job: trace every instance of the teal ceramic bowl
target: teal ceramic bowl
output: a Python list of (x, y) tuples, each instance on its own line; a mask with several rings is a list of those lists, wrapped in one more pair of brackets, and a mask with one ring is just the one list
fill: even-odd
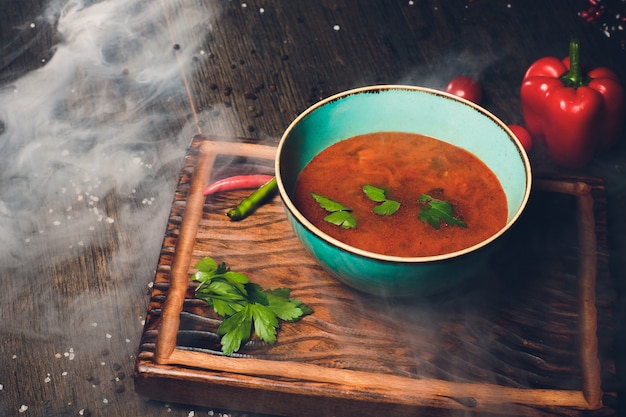
[[(286, 130), (278, 146), (275, 164), (275, 170), (279, 191), (290, 225), (306, 249), (325, 269), (342, 282), (358, 290), (375, 295), (391, 297), (404, 296), (425, 296), (451, 289), (463, 281), (478, 274), (484, 267), (495, 241), (508, 231), (521, 215), (527, 203), (531, 188), (531, 167), (527, 156), (520, 143), (504, 123), (484, 109), (470, 102), (437, 90), (411, 86), (384, 85), (361, 88), (344, 92), (328, 98), (312, 106), (295, 119)], [(294, 191), (299, 174), (312, 158), (334, 143), (357, 135), (382, 131), (418, 133), (445, 141), (469, 151), (482, 160), (498, 177), (507, 197), (508, 217), (506, 225), (494, 235), (480, 243), (463, 250), (438, 256), (418, 257), (401, 257), (381, 255), (350, 246), (322, 232), (303, 216), (293, 203)]]

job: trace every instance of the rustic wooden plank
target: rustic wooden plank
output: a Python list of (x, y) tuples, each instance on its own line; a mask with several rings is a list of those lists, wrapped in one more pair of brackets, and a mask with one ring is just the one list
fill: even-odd
[[(208, 197), (204, 205), (184, 205), (185, 199), (198, 197), (207, 181), (215, 156), (193, 151), (204, 146), (213, 151), (242, 152), (243, 156), (262, 155), (272, 158), (271, 147), (248, 144), (223, 146), (197, 137), (180, 179), (178, 199), (183, 205), (173, 205), (171, 217), (178, 228), (181, 212), (197, 211), (187, 218), (197, 226), (185, 239), (185, 250), (171, 252), (169, 242), (161, 260), (143, 342), (136, 368), (136, 388), (145, 395), (186, 402), (191, 396), (198, 405), (220, 406), (213, 397), (202, 393), (219, 388), (222, 396), (233, 398), (244, 390), (249, 401), (240, 404), (241, 410), (303, 415), (301, 410), (258, 404), (255, 398), (275, 399), (287, 396), (301, 403), (312, 397), (331, 404), (347, 403), (361, 414), (370, 408), (372, 397), (381, 398), (398, 414), (417, 407), (497, 413), (507, 409), (510, 414), (531, 415), (538, 407), (559, 408), (563, 416), (577, 410), (602, 408), (601, 372), (598, 358), (595, 289), (598, 273), (604, 281), (608, 275), (597, 271), (606, 258), (597, 254), (596, 248), (606, 246), (604, 233), (596, 233), (592, 190), (601, 191), (603, 186), (592, 179), (538, 179), (535, 192), (573, 194), (574, 200), (568, 202), (572, 215), (562, 217), (560, 230), (571, 228), (575, 239), (592, 239), (578, 248), (556, 248), (545, 261), (571, 264), (570, 286), (562, 288), (563, 274), (544, 273), (541, 280), (513, 273), (514, 280), (529, 282), (522, 299), (519, 294), (491, 284), (512, 274), (507, 263), (495, 268), (471, 286), (461, 289), (448, 308), (436, 308), (427, 299), (410, 304), (396, 299), (391, 304), (343, 287), (318, 267), (305, 252), (289, 228), (280, 204), (275, 201), (242, 222), (230, 222), (222, 214), (245, 194), (234, 192)], [(252, 341), (231, 359), (219, 355), (219, 339), (215, 333), (220, 320), (201, 303), (194, 302), (192, 289), (187, 291), (194, 262), (208, 255), (233, 266), (237, 270), (258, 276), (264, 286), (288, 286), (296, 296), (315, 309), (315, 313), (299, 322), (282, 327), (278, 345), (270, 347)], [(490, 337), (487, 328), (497, 328), (521, 340), (516, 346), (483, 341)], [(558, 240), (544, 240), (526, 261), (543, 262), (542, 247), (551, 248)], [(474, 308), (473, 302), (488, 304), (498, 298), (506, 310)], [(188, 269), (175, 278), (171, 267), (179, 255)], [(163, 325), (168, 307), (176, 314), (174, 328)], [(166, 354), (159, 356), (158, 344), (167, 339)], [(528, 236), (519, 233), (510, 239), (519, 239), (518, 245), (524, 245)], [(175, 387), (182, 382), (193, 394), (183, 393)], [(581, 350), (565, 352), (579, 339)], [(508, 324), (501, 321), (503, 312), (512, 313)], [(195, 178), (202, 184), (190, 187)], [(175, 240), (185, 237), (181, 229)], [(542, 297), (545, 290), (550, 290), (550, 297)], [(172, 293), (175, 304), (167, 305)], [(469, 318), (457, 313), (464, 309)], [(533, 347), (531, 340), (542, 340)], [(177, 286), (169, 284), (178, 278)]]
[[(181, 416), (207, 414), (211, 409), (146, 400), (134, 392), (131, 377), (150, 295), (149, 282), (165, 278), (166, 268), (154, 272), (163, 231), (166, 237), (162, 256), (172, 256), (180, 225), (158, 220), (158, 209), (152, 221), (128, 225), (129, 212), (162, 205), (165, 220), (186, 147), (195, 133), (218, 134), (233, 138), (246, 136), (257, 142), (274, 144), (292, 118), (316, 100), (357, 85), (403, 82), (441, 88), (451, 76), (464, 72), (479, 77), (485, 90), (485, 106), (508, 122), (522, 122), (517, 88), (526, 66), (542, 55), (564, 56), (563, 46), (572, 33), (582, 38), (587, 63), (610, 66), (626, 79), (623, 32), (607, 37), (597, 24), (585, 24), (576, 14), (587, 2), (528, 0), (503, 2), (495, 0), (345, 1), (297, 2), (269, 0), (262, 2), (221, 0), (177, 1), (136, 3), (138, 9), (164, 5), (171, 24), (186, 24), (188, 31), (172, 32), (159, 17), (156, 23), (145, 20), (143, 37), (120, 37), (119, 50), (112, 44), (101, 50), (107, 58), (123, 58), (128, 46), (158, 40), (161, 47), (154, 61), (176, 54), (187, 77), (187, 97), (181, 101), (179, 92), (163, 88), (158, 97), (137, 94), (132, 97), (166, 116), (167, 128), (151, 125), (136, 139), (137, 149), (154, 155), (154, 174), (131, 195), (113, 192), (101, 197), (101, 210), (115, 220), (109, 229), (81, 230), (70, 245), (43, 232), (62, 211), (48, 208), (64, 200), (60, 193), (41, 200), (41, 207), (25, 219), (13, 217), (16, 197), (34, 193), (48, 173), (41, 173), (30, 189), (24, 181), (27, 171), (6, 173), (6, 167), (24, 155), (5, 139), (14, 127), (1, 111), (0, 215), (5, 239), (1, 254), (10, 261), (0, 264), (0, 361), (0, 415), (10, 415)], [(478, 349), (466, 340), (488, 334), (492, 351), (523, 350), (527, 355), (497, 366), (500, 372), (516, 370), (547, 385), (567, 374), (573, 354), (571, 339), (577, 317), (567, 312), (577, 300), (571, 284), (573, 262), (542, 262), (536, 267), (520, 265), (550, 284), (540, 295), (521, 285), (515, 289), (536, 296), (528, 312), (498, 310), (497, 324), (475, 321), (462, 337), (447, 332), (442, 349), (456, 347), (459, 366), (468, 366)], [(623, 272), (626, 268), (626, 223), (620, 209), (626, 204), (623, 175), (624, 146), (574, 174), (604, 178), (611, 203), (605, 212), (596, 208), (596, 233), (606, 235), (611, 247), (611, 262), (599, 259), (602, 274), (613, 271), (614, 281), (600, 280), (597, 285), (599, 350), (604, 388), (623, 391), (624, 383), (615, 377), (616, 369), (624, 369), (623, 341), (613, 347), (612, 323), (623, 322)], [(61, 8), (44, 11), (46, 6), (60, 3), (38, 0), (4, 1), (0, 18), (0, 93), (14, 92), (16, 79), (44, 68), (64, 40), (57, 28)], [(70, 103), (78, 110), (92, 108), (111, 91), (124, 92), (124, 83), (101, 80), (76, 90)], [(540, 331), (532, 341), (518, 335), (545, 313), (553, 319), (544, 324), (545, 335), (554, 335), (548, 361), (538, 362), (531, 352), (546, 351)], [(228, 398), (229, 390), (212, 390), (229, 416), (243, 415), (229, 410), (241, 397)], [(533, 167), (563, 173), (549, 163), (540, 145), (533, 155)], [(220, 219), (230, 200), (215, 198), (210, 218)], [(343, 402), (336, 408), (317, 409), (319, 415), (357, 412)], [(370, 415), (393, 415), (388, 405), (371, 401)], [(109, 116), (130, 128), (136, 115), (114, 112)], [(21, 137), (19, 146), (32, 146), (41, 142), (39, 135)], [(180, 12), (183, 6), (204, 18), (202, 25)], [(127, 67), (127, 80), (135, 77), (148, 68)], [(34, 250), (22, 241), (36, 237), (44, 242)], [(263, 216), (269, 221), (281, 208), (273, 206)], [(136, 259), (120, 261), (120, 254), (141, 254)], [(225, 253), (236, 262), (245, 257), (232, 251)], [(283, 244), (288, 251), (298, 243), (287, 239)], [(23, 232), (7, 242), (12, 228)], [(295, 400), (284, 399), (286, 410), (292, 409)], [(424, 346), (425, 358), (438, 354)], [(305, 265), (305, 271), (318, 271), (313, 263)], [(165, 288), (152, 301), (164, 300)], [(185, 309), (199, 308), (187, 299)], [(101, 25), (84, 26), (94, 33)], [(553, 289), (560, 282), (568, 292)], [(119, 23), (132, 24), (127, 14)], [(153, 200), (156, 183), (161, 196)], [(227, 242), (213, 243), (223, 251)], [(609, 8), (619, 1), (604, 0)], [(18, 413), (22, 405), (29, 407), (26, 413)], [(121, 6), (132, 3), (107, 1)], [(295, 272), (295, 264), (284, 269)]]

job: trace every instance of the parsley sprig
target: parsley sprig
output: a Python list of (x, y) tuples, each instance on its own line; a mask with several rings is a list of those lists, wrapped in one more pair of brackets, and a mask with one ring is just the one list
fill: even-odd
[(280, 326), (280, 320), (291, 322), (299, 319), (303, 316), (312, 313), (311, 309), (299, 300), (290, 298), (290, 288), (281, 288), (270, 290), (263, 289), (260, 285), (250, 282), (245, 274), (231, 271), (225, 263), (218, 264), (213, 258), (205, 257), (195, 265), (197, 271), (193, 279), (201, 284), (196, 288), (196, 297), (205, 301), (224, 319), (216, 332), (221, 336), (222, 352), (227, 355), (237, 352), (241, 346), (251, 339), (254, 333), (260, 339), (270, 344), (275, 344), (277, 337), (277, 331)]
[(426, 222), (436, 229), (440, 229), (441, 221), (451, 226), (458, 226), (467, 228), (467, 224), (453, 215), (453, 206), (448, 202), (434, 198), (426, 194), (422, 194), (418, 200), (421, 205), (418, 217), (422, 221)]
[(400, 202), (389, 199), (387, 199), (385, 189), (377, 187), (370, 185), (366, 185), (362, 187), (362, 189), (369, 199), (375, 202), (381, 203), (373, 208), (373, 213), (380, 215), (391, 215), (395, 213), (400, 207)]
[(344, 229), (356, 228), (357, 223), (355, 218), (352, 214), (352, 210), (349, 208), (339, 203), (321, 195), (312, 192), (311, 195), (323, 209), (330, 213), (324, 219), (325, 221), (336, 225)]

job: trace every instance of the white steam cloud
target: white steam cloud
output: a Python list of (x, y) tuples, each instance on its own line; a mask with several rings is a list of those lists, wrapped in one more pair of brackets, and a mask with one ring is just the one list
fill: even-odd
[[(195, 127), (186, 121), (193, 119), (183, 77), (190, 76), (193, 62), (204, 33), (209, 30), (212, 16), (196, 2), (183, 0), (145, 2), (122, 0), (109, 0), (100, 2), (76, 1), (51, 3), (37, 20), (24, 30), (34, 30), (39, 22), (55, 26), (59, 37), (51, 58), (43, 66), (0, 88), (0, 266), (5, 267), (22, 265), (37, 257), (46, 246), (54, 245), (67, 248), (67, 257), (72, 256), (73, 251), (115, 231), (119, 220), (130, 226), (148, 221), (163, 222), (170, 202), (175, 181), (170, 178), (159, 178), (160, 170), (168, 164), (180, 164)], [(143, 225), (136, 230), (155, 233), (157, 253), (163, 227)], [(138, 200), (143, 210), (131, 210), (124, 203)], [(110, 208), (111, 195), (123, 202), (122, 207)], [(185, 48), (173, 47), (183, 41)], [(179, 132), (171, 130), (178, 124)], [(167, 103), (178, 104), (168, 108)]]

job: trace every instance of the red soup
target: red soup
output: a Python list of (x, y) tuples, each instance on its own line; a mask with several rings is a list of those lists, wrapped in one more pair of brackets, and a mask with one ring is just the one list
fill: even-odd
[[(323, 232), (351, 246), (380, 254), (407, 257), (433, 256), (462, 250), (489, 238), (505, 225), (507, 218), (507, 206), (506, 197), (501, 185), (493, 172), (473, 154), (456, 146), (424, 135), (396, 132), (379, 132), (352, 137), (335, 144), (318, 154), (302, 171), (297, 182), (294, 203), (304, 216)], [(324, 219), (331, 213), (313, 198), (312, 193), (340, 204), (348, 209), (357, 226), (352, 228), (343, 228)], [(371, 186), (384, 190), (384, 199), (400, 202), (399, 210), (389, 215), (376, 214), (373, 208), (382, 203), (374, 201), (363, 192), (363, 186)], [(437, 216), (438, 210), (427, 210), (431, 208), (441, 209), (441, 205), (431, 206), (427, 201), (437, 201), (451, 209), (448, 222)], [(420, 210), (425, 210), (425, 216), (420, 219)]]

